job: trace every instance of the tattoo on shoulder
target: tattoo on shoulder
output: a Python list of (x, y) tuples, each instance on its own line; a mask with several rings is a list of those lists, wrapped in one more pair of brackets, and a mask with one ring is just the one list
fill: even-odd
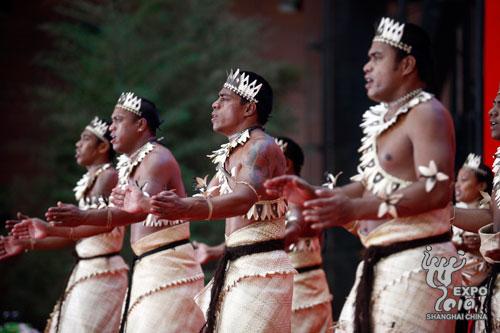
[(249, 152), (244, 162), (244, 166), (250, 170), (250, 174), (251, 180), (254, 185), (260, 185), (270, 174), (270, 170), (272, 169), (273, 161), (270, 153), (269, 146), (267, 142), (258, 142), (251, 147)]

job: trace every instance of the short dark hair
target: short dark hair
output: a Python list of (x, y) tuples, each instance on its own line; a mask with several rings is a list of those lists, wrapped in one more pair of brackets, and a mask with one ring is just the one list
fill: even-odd
[(283, 152), (286, 158), (292, 161), (294, 172), (296, 175), (300, 176), (301, 170), (303, 166), (304, 162), (304, 154), (302, 149), (296, 142), (289, 138), (284, 136), (280, 136), (276, 138), (286, 143), (286, 147)]
[(156, 131), (159, 127), (161, 123), (159, 116), (159, 111), (154, 103), (147, 99), (139, 96), (141, 99), (141, 104), (140, 111), (142, 115), (138, 118), (144, 118), (147, 122), (148, 127), (152, 133), (152, 134), (156, 135)]
[[(110, 161), (113, 161), (116, 155), (116, 153), (113, 148), (113, 146), (111, 143), (112, 138), (111, 135), (111, 131), (109, 130), (110, 124), (110, 122), (105, 120), (103, 120), (107, 125), (108, 127), (104, 135), (104, 137), (108, 142), (107, 141), (109, 148), (108, 153), (108, 157)], [(101, 142), (106, 143), (106, 142), (98, 137), (97, 138), (99, 143)]]
[[(273, 91), (270, 85), (264, 78), (257, 74), (253, 72), (249, 71), (242, 71), (249, 76), (249, 82), (254, 82), (252, 81), (257, 80), (257, 84), (263, 84), (255, 98), (258, 102), (256, 104), (256, 108), (258, 117), (258, 121), (260, 125), (265, 125), (269, 118), (272, 111), (273, 105)], [(246, 99), (241, 96), (241, 104), (250, 102)]]
[(483, 183), (483, 181), (486, 185), (486, 189), (485, 192), (486, 192), (491, 195), (493, 186), (493, 180), (494, 176), (492, 171), (488, 166), (483, 163), (481, 163), (478, 168), (480, 170), (473, 170), (476, 178), (479, 183)]
[(394, 47), (396, 51), (396, 59), (399, 61), (410, 55), (414, 57), (416, 61), (416, 66), (419, 78), (428, 86), (432, 87), (434, 79), (434, 58), (430, 38), (427, 32), (423, 29), (415, 24), (403, 22), (405, 24), (403, 33), (400, 42), (411, 46), (411, 52), (409, 53), (396, 47)]

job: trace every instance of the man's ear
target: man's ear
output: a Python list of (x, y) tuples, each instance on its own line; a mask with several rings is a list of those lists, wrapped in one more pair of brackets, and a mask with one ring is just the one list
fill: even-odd
[(480, 183), (478, 188), (479, 190), (484, 192), (487, 188), (487, 186), (486, 182), (481, 182), (483, 183)]
[(286, 158), (286, 174), (295, 174), (294, 164), (293, 164), (292, 160), (291, 160), (288, 158)]
[(144, 118), (140, 118), (137, 120), (138, 124), (138, 130), (139, 132), (143, 132), (147, 130), (148, 128), (147, 120)]
[(411, 73), (416, 70), (416, 60), (414, 56), (412, 55), (408, 55), (401, 60), (400, 65), (401, 66), (403, 71), (403, 75), (407, 75)]
[(110, 143), (106, 142), (100, 141), (97, 147), (97, 150), (99, 154), (107, 154), (109, 150), (111, 147)]
[(251, 102), (246, 104), (246, 108), (244, 114), (246, 117), (250, 117), (251, 116), (256, 115), (257, 112), (256, 107), (256, 103)]

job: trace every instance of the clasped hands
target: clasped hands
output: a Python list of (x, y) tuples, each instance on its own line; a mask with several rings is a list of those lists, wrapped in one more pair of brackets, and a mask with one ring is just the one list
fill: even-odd
[(338, 189), (333, 189), (314, 187), (298, 176), (290, 175), (284, 175), (268, 180), (264, 184), (269, 195), (285, 197), (288, 203), (301, 207), (304, 221), (311, 223), (311, 228), (320, 230), (337, 226), (341, 226), (348, 223), (354, 219), (354, 207), (351, 199)]

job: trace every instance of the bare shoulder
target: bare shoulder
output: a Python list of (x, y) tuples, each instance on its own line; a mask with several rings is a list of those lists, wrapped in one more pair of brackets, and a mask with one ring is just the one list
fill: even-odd
[(159, 144), (155, 144), (155, 148), (149, 152), (141, 163), (134, 177), (138, 181), (140, 185), (148, 183), (147, 191), (151, 193), (156, 193), (166, 188), (176, 188), (182, 196), (184, 192), (181, 177), (180, 168), (172, 153), (165, 147)]
[(249, 144), (247, 149), (248, 157), (254, 159), (265, 159), (267, 160), (275, 158), (275, 159), (280, 160), (282, 157), (284, 162), (284, 156), (281, 149), (275, 141), (273, 137), (263, 132), (258, 133), (252, 133), (251, 139), (249, 140)]
[(154, 169), (161, 169), (173, 167), (178, 165), (175, 158), (169, 149), (164, 146), (159, 144), (155, 144), (155, 148), (149, 153), (143, 161), (144, 167), (149, 170)]
[(418, 105), (409, 113), (407, 118), (410, 132), (417, 134), (420, 133), (426, 133), (435, 132), (435, 134), (453, 134), (453, 121), (450, 113), (435, 97), (430, 100)]
[(104, 185), (108, 186), (107, 185), (111, 184), (115, 186), (118, 180), (118, 174), (115, 168), (114, 167), (110, 167), (106, 169), (102, 171), (102, 172), (99, 176), (96, 181), (96, 185), (100, 184)]
[(97, 195), (109, 195), (112, 189), (117, 185), (118, 181), (118, 174), (116, 170), (112, 167), (105, 169), (97, 178), (94, 187), (95, 191), (92, 191)]
[(263, 175), (268, 175), (265, 177), (271, 177), (283, 174), (286, 167), (286, 159), (281, 149), (275, 141), (273, 137), (263, 132), (261, 132), (251, 137), (250, 144), (245, 153), (245, 164), (253, 169), (261, 171)]
[(408, 118), (413, 122), (427, 126), (435, 124), (438, 126), (448, 126), (452, 120), (451, 115), (441, 102), (435, 98), (433, 98), (426, 102), (420, 104), (415, 107), (413, 111), (409, 113)]

